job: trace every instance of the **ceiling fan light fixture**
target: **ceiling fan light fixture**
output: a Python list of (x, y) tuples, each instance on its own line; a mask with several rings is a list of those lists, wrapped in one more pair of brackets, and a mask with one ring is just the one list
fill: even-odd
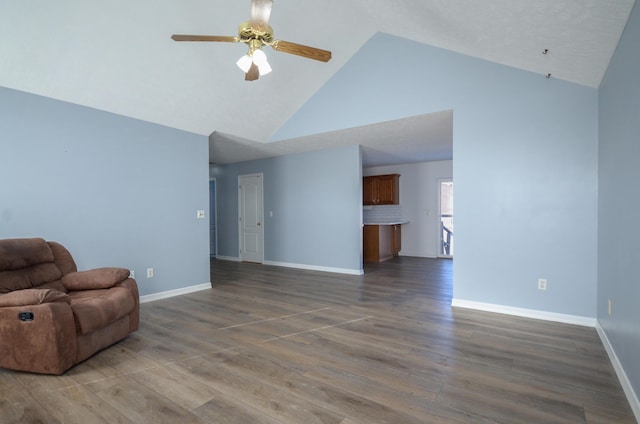
[(272, 69), (268, 62), (266, 55), (262, 50), (258, 49), (253, 52), (253, 63), (255, 63), (259, 70), (261, 76), (270, 73)]
[(246, 74), (249, 70), (253, 61), (252, 57), (248, 54), (242, 56), (236, 63), (237, 66)]
[(262, 76), (272, 72), (272, 69), (268, 62), (266, 55), (261, 49), (257, 49), (252, 52), (250, 52), (240, 58), (235, 64), (246, 74), (250, 69), (253, 63), (258, 67), (259, 75)]

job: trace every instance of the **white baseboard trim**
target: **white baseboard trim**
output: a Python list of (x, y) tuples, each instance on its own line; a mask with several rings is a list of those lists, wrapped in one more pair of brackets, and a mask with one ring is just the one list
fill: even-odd
[(210, 289), (212, 288), (211, 282), (203, 284), (180, 288), (178, 289), (161, 292), (142, 296), (140, 296), (140, 303), (144, 303), (173, 297), (194, 292), (199, 291)]
[(536, 310), (493, 304), (457, 299), (452, 299), (452, 306), (457, 307), (480, 310), (484, 311), (504, 314), (556, 322), (591, 327), (596, 327), (596, 319), (587, 317), (570, 315)]
[(423, 258), (434, 259), (438, 259), (438, 255), (432, 255), (420, 253), (410, 252), (409, 253), (400, 251), (397, 256), (412, 257)]
[(596, 329), (618, 378), (628, 401), (635, 416), (636, 420), (640, 423), (640, 401), (620, 361), (615, 352), (615, 351), (608, 338), (605, 331), (598, 322), (596, 326)]
[(263, 263), (266, 265), (278, 266), (283, 267), (301, 269), (317, 271), (336, 273), (346, 274), (353, 275), (363, 275), (364, 271), (362, 270), (342, 268), (328, 267), (311, 265), (303, 264), (290, 263), (274, 261), (264, 261)]
[(230, 261), (239, 262), (240, 260), (240, 258), (239, 257), (221, 256), (219, 255), (215, 257), (216, 259)]
[[(261, 264), (267, 265), (284, 267), (317, 271), (337, 273), (353, 275), (364, 275), (364, 270), (330, 267), (319, 266), (304, 264), (291, 263), (265, 260)], [(231, 261), (240, 262), (240, 257), (217, 256), (216, 259), (223, 260)]]

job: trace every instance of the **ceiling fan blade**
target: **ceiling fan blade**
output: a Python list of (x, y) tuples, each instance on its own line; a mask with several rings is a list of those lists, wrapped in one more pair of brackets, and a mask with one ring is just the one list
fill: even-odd
[(274, 50), (292, 54), (324, 62), (328, 62), (331, 58), (331, 52), (329, 51), (281, 40), (275, 40), (271, 46)]
[(253, 26), (259, 27), (263, 30), (267, 28), (273, 4), (273, 0), (252, 0), (251, 5), (251, 10), (250, 21)]
[(254, 63), (253, 62), (250, 68), (246, 73), (245, 76), (245, 80), (248, 81), (253, 81), (258, 79), (260, 74), (258, 66)]
[(190, 35), (178, 34), (174, 34), (170, 37), (175, 41), (191, 41), (214, 42), (237, 42), (239, 41), (238, 37), (232, 36), (225, 36), (203, 35)]

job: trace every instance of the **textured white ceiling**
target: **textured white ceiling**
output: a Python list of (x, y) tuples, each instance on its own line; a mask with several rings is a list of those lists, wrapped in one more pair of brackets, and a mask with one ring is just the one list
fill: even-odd
[[(233, 139), (265, 142), (376, 32), (381, 31), (476, 57), (593, 87), (599, 86), (635, 0), (394, 0), (325, 0), (321, 1), (275, 0), (271, 20), (277, 38), (332, 50), (333, 58), (327, 64), (267, 50), (274, 72), (256, 82), (246, 82), (234, 63), (245, 51), (244, 45), (223, 43), (177, 43), (168, 38), (174, 33), (236, 35), (238, 23), (248, 18), (250, 0), (112, 0), (100, 3), (83, 0), (0, 0), (0, 85), (201, 134), (228, 135)], [(545, 47), (551, 51), (547, 56), (540, 53)]]

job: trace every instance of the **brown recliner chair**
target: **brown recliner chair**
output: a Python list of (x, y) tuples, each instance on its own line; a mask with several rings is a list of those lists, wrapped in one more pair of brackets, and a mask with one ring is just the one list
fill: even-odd
[(119, 341), (139, 328), (139, 295), (136, 281), (129, 277), (129, 270), (122, 268), (102, 268), (79, 272), (71, 255), (61, 244), (38, 238), (0, 240), (0, 368), (58, 375), (103, 349)]

